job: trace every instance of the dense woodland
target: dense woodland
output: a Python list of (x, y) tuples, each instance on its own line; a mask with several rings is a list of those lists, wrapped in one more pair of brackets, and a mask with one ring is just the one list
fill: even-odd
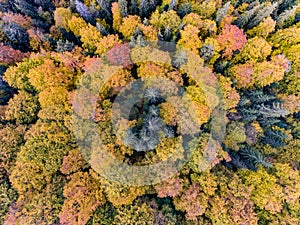
[[(151, 224), (160, 225), (188, 224), (223, 225), (268, 225), (300, 225), (300, 6), (298, 0), (127, 0), (0, 0), (0, 224), (40, 225), (44, 224), (83, 225), (135, 225)], [(79, 146), (73, 131), (74, 97), (78, 85), (83, 85), (83, 76), (103, 82), (105, 77), (97, 76), (98, 72), (110, 66), (114, 68), (114, 75), (105, 80), (104, 88), (100, 91), (93, 120), (101, 137), (103, 148), (118, 159), (132, 165), (141, 165), (155, 163), (166, 159), (176, 151), (175, 157), (181, 158), (185, 151), (184, 145), (193, 145), (195, 149), (190, 160), (179, 172), (169, 179), (151, 185), (139, 186), (121, 184), (104, 178), (94, 170)], [(135, 105), (128, 120), (124, 119), (120, 122), (123, 138), (119, 140), (112, 127), (111, 109), (115, 98), (128, 83), (138, 79), (145, 80), (162, 77), (171, 80), (183, 90), (192, 101), (195, 108), (191, 114), (195, 124), (187, 129), (182, 125), (187, 121), (179, 121), (178, 109), (160, 96), (159, 90), (144, 87), (147, 94), (144, 100)], [(204, 91), (194, 79), (196, 75), (208, 83), (217, 83), (222, 94), (225, 112), (226, 132), (224, 138), (213, 146), (207, 146), (211, 131), (211, 105)], [(172, 54), (149, 45), (150, 41), (159, 43), (168, 42), (177, 47)], [(182, 140), (194, 133), (200, 134), (187, 141)], [(162, 83), (163, 87), (171, 92), (174, 88)], [(171, 96), (174, 102), (181, 107), (176, 98)]]

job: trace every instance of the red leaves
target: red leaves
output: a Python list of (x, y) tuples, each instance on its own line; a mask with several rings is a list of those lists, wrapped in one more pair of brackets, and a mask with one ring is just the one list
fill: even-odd
[(218, 40), (222, 49), (224, 49), (223, 57), (226, 57), (231, 58), (233, 51), (235, 51), (241, 49), (247, 41), (246, 36), (243, 32), (243, 30), (239, 29), (237, 26), (233, 25), (225, 24), (225, 26), (221, 33), (218, 37)]
[(115, 44), (115, 46), (109, 51), (106, 54), (107, 59), (113, 64), (115, 65), (119, 65), (125, 67), (127, 67), (131, 65), (132, 63), (130, 57), (130, 49), (128, 45), (126, 44)]
[(11, 64), (13, 63), (23, 61), (21, 60), (29, 55), (26, 53), (22, 53), (21, 51), (17, 50), (14, 49), (8, 46), (6, 46), (1, 43), (0, 44), (0, 63), (4, 63)]

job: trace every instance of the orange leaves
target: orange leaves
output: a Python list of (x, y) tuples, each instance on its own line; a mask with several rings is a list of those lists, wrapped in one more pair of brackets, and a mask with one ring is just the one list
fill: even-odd
[(253, 75), (254, 73), (253, 65), (250, 63), (245, 63), (247, 64), (237, 65), (233, 66), (230, 70), (230, 74), (231, 73), (233, 78), (235, 79), (237, 89), (238, 88), (244, 88), (252, 86), (254, 83)]
[(100, 39), (99, 42), (96, 43), (96, 49), (95, 53), (98, 54), (102, 55), (104, 54), (111, 49), (117, 44), (120, 44), (121, 42), (121, 41), (118, 36), (119, 35), (109, 35)]
[(221, 33), (218, 37), (218, 42), (219, 40), (222, 49), (224, 49), (223, 57), (226, 57), (231, 58), (233, 54), (233, 52), (242, 48), (247, 41), (246, 35), (242, 32), (244, 31), (240, 29), (236, 26), (234, 25), (225, 24), (225, 26)]
[(31, 83), (36, 89), (40, 91), (48, 87), (53, 86), (61, 86), (66, 88), (70, 88), (74, 83), (74, 71), (71, 70), (67, 68), (62, 64), (56, 65), (54, 61), (50, 59), (44, 59), (44, 63), (42, 65), (38, 66), (37, 67), (30, 70), (28, 76)]
[(181, 178), (177, 177), (173, 177), (173, 178), (167, 180), (155, 186), (155, 190), (157, 191), (158, 195), (159, 198), (172, 197), (174, 197), (178, 195), (182, 189), (183, 181)]
[(285, 70), (283, 67), (272, 62), (266, 61), (265, 62), (259, 63), (255, 65), (254, 70), (254, 75), (255, 85), (258, 87), (263, 87), (277, 81), (279, 81), (283, 79)]
[(200, 30), (196, 27), (188, 24), (184, 28), (184, 30), (180, 31), (181, 35), (181, 39), (178, 41), (178, 45), (182, 46), (185, 49), (191, 50), (193, 53), (197, 54), (198, 52), (198, 50), (201, 46), (201, 41), (198, 34), (199, 34)]
[(124, 18), (123, 19), (122, 23), (119, 28), (119, 31), (123, 34), (126, 39), (130, 39), (130, 38), (134, 33), (134, 32), (138, 26), (142, 24), (141, 21), (140, 17), (135, 15), (129, 15), (128, 17)]
[(208, 198), (209, 196), (204, 193), (200, 185), (194, 182), (178, 197), (174, 197), (174, 204), (176, 209), (181, 211), (185, 211), (186, 213), (186, 217), (187, 219), (197, 221), (197, 216), (204, 215), (205, 211), (208, 206)]
[(75, 225), (85, 225), (93, 212), (98, 206), (104, 204), (105, 200), (104, 196), (100, 187), (100, 183), (92, 177), (90, 173), (86, 172), (77, 172), (71, 176), (70, 182), (65, 185), (63, 194), (66, 198), (62, 207), (62, 210), (59, 215), (60, 223), (68, 225), (70, 224)]

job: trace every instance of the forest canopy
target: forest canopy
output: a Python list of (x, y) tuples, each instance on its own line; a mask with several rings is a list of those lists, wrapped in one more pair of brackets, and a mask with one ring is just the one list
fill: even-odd
[(0, 224), (11, 225), (153, 225), (220, 225), (300, 225), (300, 2), (296, 0), (43, 0), (0, 0)]

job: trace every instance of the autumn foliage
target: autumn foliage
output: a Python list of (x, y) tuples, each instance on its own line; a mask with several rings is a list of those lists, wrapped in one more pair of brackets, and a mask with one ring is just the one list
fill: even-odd
[[(298, 0), (233, 1), (119, 0), (0, 0), (0, 224), (11, 225), (153, 225), (299, 225), (300, 217), (300, 39), (300, 9)], [(150, 168), (148, 174), (143, 168)]]

